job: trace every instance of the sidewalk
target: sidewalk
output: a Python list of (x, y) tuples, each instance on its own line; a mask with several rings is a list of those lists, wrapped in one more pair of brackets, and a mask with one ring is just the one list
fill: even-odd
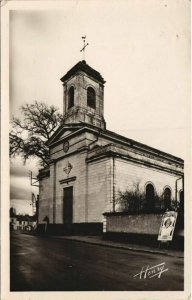
[(185, 252), (176, 250), (168, 249), (160, 249), (143, 245), (125, 243), (103, 239), (102, 236), (50, 236), (53, 238), (69, 240), (85, 243), (86, 243), (108, 247), (112, 247), (121, 249), (125, 249), (131, 251), (142, 252), (156, 254), (171, 256), (175, 257), (182, 258), (184, 257), (184, 253)]

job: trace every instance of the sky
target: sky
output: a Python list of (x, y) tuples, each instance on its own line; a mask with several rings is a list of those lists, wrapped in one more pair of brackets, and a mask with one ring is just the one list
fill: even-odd
[[(85, 60), (90, 66), (99, 71), (106, 81), (104, 97), (104, 114), (108, 129), (112, 131), (174, 155), (185, 159), (187, 155), (187, 145), (189, 137), (190, 99), (190, 2), (186, 0), (165, 1), (147, 0), (132, 0), (128, 1), (120, 0), (106, 0), (101, 1), (61, 1), (59, 10), (56, 6), (54, 10), (47, 10), (46, 1), (42, 1), (45, 9), (38, 9), (38, 4), (35, 9), (22, 10), (18, 9), (10, 11), (10, 116), (20, 116), (19, 107), (25, 103), (31, 103), (35, 100), (45, 102), (50, 105), (55, 104), (62, 113), (63, 103), (63, 92), (60, 78), (83, 57), (80, 51), (83, 45), (82, 36), (86, 35), (89, 45), (86, 49)], [(39, 167), (36, 162), (32, 161), (24, 166), (19, 158), (11, 160), (11, 204), (21, 213), (33, 213), (30, 205), (31, 191), (37, 194), (38, 190), (30, 186), (29, 169), (37, 174)]]

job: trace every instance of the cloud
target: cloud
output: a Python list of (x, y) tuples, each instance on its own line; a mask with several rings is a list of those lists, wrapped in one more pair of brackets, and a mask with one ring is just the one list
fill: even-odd
[(39, 168), (37, 164), (37, 160), (35, 159), (33, 159), (29, 160), (24, 166), (22, 159), (19, 157), (17, 157), (11, 160), (10, 171), (10, 175), (12, 176), (19, 177), (23, 177), (30, 178), (30, 172), (32, 171), (33, 174), (37, 175), (38, 171)]
[(31, 187), (30, 175), (30, 171), (32, 171), (33, 175), (33, 176), (37, 176), (38, 170), (35, 160), (29, 162), (24, 165), (23, 164), (21, 158), (17, 157), (17, 158), (12, 160), (11, 162), (10, 173), (10, 199), (21, 200), (31, 199), (31, 194), (32, 192), (36, 194), (39, 190), (35, 187)]
[(28, 170), (25, 166), (19, 165), (11, 165), (10, 172), (11, 175), (17, 177), (30, 177), (29, 168)]
[(31, 200), (27, 200), (23, 201), (25, 200), (12, 199), (10, 203), (10, 207), (12, 207), (16, 209), (16, 213), (19, 214), (26, 214), (33, 215), (32, 209)]
[(25, 187), (17, 186), (14, 184), (13, 186), (11, 183), (10, 192), (10, 198), (13, 199), (23, 200), (30, 199), (31, 197), (30, 193), (31, 195), (30, 187)]

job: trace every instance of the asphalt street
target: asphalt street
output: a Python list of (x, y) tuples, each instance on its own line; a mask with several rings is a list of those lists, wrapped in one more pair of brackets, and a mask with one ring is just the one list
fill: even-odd
[[(184, 263), (182, 258), (156, 254), (137, 252), (117, 248), (91, 244), (51, 237), (41, 237), (16, 233), (11, 234), (10, 261), (10, 290), (13, 291), (182, 291), (184, 287), (183, 272), (184, 274)], [(148, 272), (145, 271), (148, 266)]]

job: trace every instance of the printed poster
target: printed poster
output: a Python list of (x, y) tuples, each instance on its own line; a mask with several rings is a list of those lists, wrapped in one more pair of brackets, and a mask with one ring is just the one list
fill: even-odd
[(171, 241), (173, 237), (175, 227), (177, 216), (177, 212), (173, 211), (168, 211), (170, 212), (166, 212), (163, 216), (159, 232), (158, 239), (160, 241)]

